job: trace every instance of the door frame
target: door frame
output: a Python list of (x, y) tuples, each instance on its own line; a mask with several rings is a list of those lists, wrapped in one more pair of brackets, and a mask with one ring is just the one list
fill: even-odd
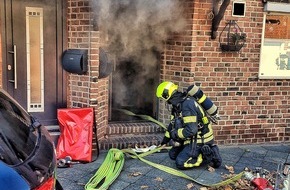
[[(57, 54), (55, 58), (57, 65), (56, 64), (57, 69), (56, 73), (57, 77), (56, 82), (57, 80), (57, 90), (56, 94), (57, 98), (56, 102), (55, 102), (58, 108), (62, 108), (67, 106), (67, 76), (65, 72), (62, 67), (61, 60), (62, 54), (68, 45), (67, 34), (67, 18), (66, 14), (67, 6), (67, 2), (64, 0), (54, 0), (57, 6), (56, 9), (56, 14), (57, 12), (56, 18), (63, 18), (61, 19), (57, 19), (56, 24), (57, 39), (56, 46), (57, 50), (56, 51)], [(7, 59), (9, 49), (8, 44), (9, 40), (12, 41), (11, 36), (7, 35), (7, 31), (12, 31), (12, 23), (7, 21), (11, 21), (11, 16), (6, 13), (12, 11), (12, 4), (13, 0), (5, 0), (0, 2), (0, 26), (2, 41), (2, 66), (1, 70), (2, 74), (2, 88), (7, 91), (9, 82), (7, 72)]]

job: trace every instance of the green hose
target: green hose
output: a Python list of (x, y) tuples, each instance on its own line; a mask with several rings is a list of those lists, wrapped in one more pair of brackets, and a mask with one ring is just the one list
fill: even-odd
[(137, 154), (137, 153), (130, 149), (123, 149), (121, 150), (113, 148), (109, 150), (107, 155), (104, 161), (96, 173), (88, 182), (85, 186), (85, 190), (105, 190), (109, 188), (109, 187), (115, 180), (119, 175), (123, 167), (125, 159), (124, 153), (131, 157), (131, 158), (138, 159), (151, 166), (173, 175), (187, 179), (195, 183), (205, 187), (218, 187), (226, 185), (233, 183), (239, 179), (244, 175), (244, 171), (228, 179), (215, 184), (208, 184), (202, 183), (180, 171), (169, 167), (164, 165), (158, 164), (147, 160), (142, 157), (144, 157), (151, 154), (159, 151), (165, 147), (159, 147), (152, 150), (141, 154)]
[[(228, 179), (215, 184), (205, 184), (198, 181), (187, 175), (179, 170), (174, 169), (166, 166), (149, 161), (143, 158), (144, 157), (151, 154), (159, 151), (166, 148), (169, 149), (172, 147), (165, 147), (161, 146), (154, 149), (144, 153), (138, 154), (131, 149), (123, 149), (121, 150), (113, 148), (109, 150), (106, 157), (104, 161), (93, 177), (91, 178), (85, 186), (85, 190), (105, 190), (109, 188), (109, 187), (115, 180), (119, 175), (123, 167), (125, 159), (124, 153), (131, 157), (131, 158), (138, 159), (146, 163), (151, 166), (166, 172), (175, 176), (182, 177), (202, 186), (207, 187), (218, 187), (226, 185), (233, 183), (239, 179), (244, 175), (244, 171)], [(153, 122), (157, 124), (166, 130), (166, 126), (162, 123), (147, 115), (137, 115), (127, 110), (123, 109), (117, 109), (128, 115), (141, 117), (142, 118)]]
[(115, 180), (119, 175), (123, 167), (125, 159), (124, 154), (121, 150), (113, 148), (109, 150), (107, 155), (104, 161), (100, 167), (94, 175), (88, 182), (85, 186), (85, 190), (105, 190), (109, 188), (109, 187)]
[(122, 150), (123, 152), (128, 154), (130, 157), (139, 159), (140, 160), (146, 163), (151, 166), (156, 168), (173, 175), (187, 179), (195, 183), (205, 187), (218, 187), (230, 184), (241, 178), (243, 176), (244, 172), (242, 172), (238, 174), (233, 177), (218, 183), (214, 184), (208, 184), (202, 183), (191, 177), (187, 175), (179, 170), (174, 169), (164, 165), (154, 163), (143, 158), (144, 157), (160, 150), (163, 147), (160, 147), (145, 153), (139, 154), (129, 149), (124, 149)]

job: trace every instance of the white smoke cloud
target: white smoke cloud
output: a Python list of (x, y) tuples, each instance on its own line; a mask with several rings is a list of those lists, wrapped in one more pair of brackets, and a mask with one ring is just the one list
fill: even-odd
[(164, 43), (170, 34), (175, 32), (179, 32), (183, 30), (185, 25), (185, 20), (183, 16), (183, 11), (180, 1), (176, 0), (94, 0), (93, 5), (95, 12), (98, 26), (100, 30), (108, 32), (109, 46), (109, 52), (118, 57), (133, 57), (137, 59), (141, 56), (143, 51), (154, 48), (162, 52)]
[[(123, 64), (130, 60), (130, 68), (123, 65), (113, 73), (113, 78), (118, 81), (118, 85), (113, 85), (113, 91), (118, 92), (113, 98), (122, 105), (128, 104), (128, 96), (134, 97), (136, 101), (140, 101), (147, 102), (148, 97), (152, 99), (155, 93), (150, 89), (155, 88), (153, 82), (159, 78), (152, 75), (156, 70), (160, 61), (160, 55), (164, 50), (164, 46), (166, 41), (170, 35), (183, 31), (186, 23), (183, 13), (183, 6), (182, 1), (178, 0), (92, 0), (93, 4), (95, 19), (98, 25), (98, 29), (108, 35), (108, 45), (107, 50), (118, 62)], [(134, 74), (134, 80), (129, 76)], [(124, 80), (124, 76), (128, 77)]]

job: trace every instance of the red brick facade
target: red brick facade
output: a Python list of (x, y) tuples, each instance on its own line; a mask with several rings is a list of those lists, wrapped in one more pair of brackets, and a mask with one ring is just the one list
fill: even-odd
[[(212, 21), (210, 16), (212, 5), (212, 0), (186, 0), (184, 6), (188, 23), (183, 33), (172, 35), (167, 42), (162, 57), (160, 80), (170, 80), (179, 84), (180, 88), (185, 88), (193, 82), (202, 88), (205, 94), (213, 100), (219, 108), (219, 113), (222, 119), (214, 126), (216, 143), (221, 144), (239, 144), (289, 142), (290, 127), (288, 123), (290, 116), (290, 93), (289, 80), (262, 80), (258, 78), (260, 53), (263, 23), (263, 5), (261, 0), (246, 0), (246, 17), (231, 17), (232, 3), (228, 7), (226, 13), (219, 26), (218, 35), (229, 20), (236, 20), (241, 29), (246, 33), (247, 37), (246, 43), (240, 52), (222, 52), (219, 47), (219, 39), (210, 39)], [(101, 41), (99, 31), (94, 31), (91, 18), (89, 1), (68, 0), (68, 48), (87, 48), (89, 52), (89, 72), (85, 75), (68, 74), (68, 107), (94, 107), (95, 111), (98, 139), (103, 141), (110, 130), (108, 123), (109, 93), (109, 84), (108, 79), (98, 79), (98, 51)], [(168, 112), (163, 102), (159, 102), (159, 120), (166, 123), (169, 119)], [(125, 133), (125, 129), (121, 129), (118, 134)]]
[(98, 80), (99, 58), (99, 46), (100, 40), (98, 31), (93, 31), (93, 27), (90, 21), (90, 10), (89, 1), (71, 0), (73, 1), (68, 1), (68, 13), (67, 17), (68, 23), (68, 48), (77, 49), (88, 49), (88, 72), (84, 75), (68, 74), (68, 107), (93, 107), (95, 112), (95, 122), (96, 122), (98, 138), (101, 139), (105, 134), (105, 130), (108, 125), (108, 80), (106, 79)]

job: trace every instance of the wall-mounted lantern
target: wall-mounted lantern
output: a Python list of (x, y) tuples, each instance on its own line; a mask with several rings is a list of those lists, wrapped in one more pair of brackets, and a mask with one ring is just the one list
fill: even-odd
[(224, 52), (235, 52), (240, 51), (240, 49), (244, 46), (246, 39), (246, 34), (242, 32), (241, 28), (238, 25), (235, 20), (229, 20), (226, 25), (223, 29), (219, 37), (219, 41), (221, 50)]

